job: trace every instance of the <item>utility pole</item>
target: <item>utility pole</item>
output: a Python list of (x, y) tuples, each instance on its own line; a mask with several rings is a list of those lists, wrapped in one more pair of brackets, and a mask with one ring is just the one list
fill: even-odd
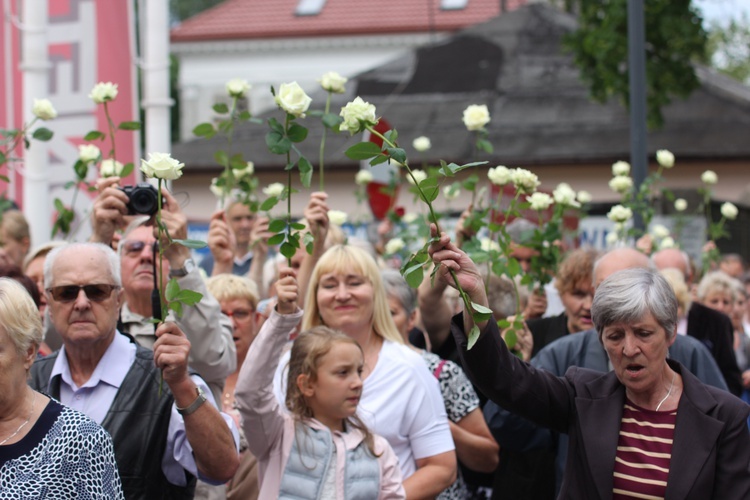
[[(628, 60), (630, 108), (630, 161), (633, 174), (634, 188), (636, 192), (647, 176), (647, 139), (646, 116), (646, 93), (644, 0), (628, 0), (628, 45), (629, 55)], [(633, 220), (635, 228), (645, 230), (642, 215), (636, 212)]]

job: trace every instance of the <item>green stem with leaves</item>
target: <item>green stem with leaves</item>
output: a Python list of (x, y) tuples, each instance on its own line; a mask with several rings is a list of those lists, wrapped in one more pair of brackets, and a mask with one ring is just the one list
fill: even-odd
[[(287, 219), (286, 223), (288, 232), (287, 236), (290, 240), (292, 236), (291, 206), (292, 180), (292, 171), (289, 167), (287, 182)], [(287, 150), (286, 155), (286, 164), (288, 168), (291, 163), (291, 150)], [(285, 122), (285, 130), (288, 133), (290, 122), (290, 116), (287, 112)], [(288, 266), (292, 268), (292, 258), (290, 255), (287, 259)]]
[(106, 119), (107, 119), (110, 136), (112, 147), (110, 153), (110, 158), (114, 160), (116, 159), (115, 131), (115, 127), (110, 115), (108, 107), (108, 102), (104, 102), (103, 105)]

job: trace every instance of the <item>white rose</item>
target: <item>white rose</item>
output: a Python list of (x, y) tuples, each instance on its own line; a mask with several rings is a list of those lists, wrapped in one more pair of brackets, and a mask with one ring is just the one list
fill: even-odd
[(617, 223), (623, 223), (627, 221), (632, 218), (633, 214), (631, 209), (626, 207), (622, 205), (614, 205), (607, 215), (610, 220)]
[(469, 105), (463, 112), (463, 122), (469, 131), (479, 130), (483, 129), (486, 124), (490, 122), (490, 116), (489, 111), (486, 105)]
[(98, 104), (114, 100), (118, 94), (118, 85), (111, 82), (99, 82), (92, 89), (88, 97)]
[(348, 80), (348, 78), (341, 76), (339, 73), (331, 71), (324, 74), (319, 81), (323, 89), (330, 92), (335, 93), (345, 93), (345, 84)]
[(384, 249), (386, 254), (390, 255), (398, 252), (402, 250), (405, 246), (405, 242), (400, 238), (391, 238), (386, 244)]
[(553, 192), (553, 197), (555, 202), (561, 205), (575, 207), (580, 207), (580, 203), (576, 201), (576, 192), (572, 189), (570, 185), (566, 183), (560, 183)]
[(410, 224), (417, 220), (418, 216), (417, 214), (412, 212), (408, 212), (402, 217), (402, 221), (407, 224)]
[(376, 110), (375, 106), (361, 99), (361, 97), (356, 97), (354, 100), (348, 103), (341, 109), (340, 114), (344, 121), (339, 126), (340, 131), (349, 131), (352, 135), (364, 129), (365, 125), (375, 125), (378, 121), (376, 115)]
[(733, 220), (737, 218), (738, 212), (738, 208), (733, 204), (729, 202), (726, 202), (721, 205), (720, 209), (722, 216), (729, 220)]
[(711, 170), (707, 170), (701, 175), (701, 179), (704, 184), (709, 185), (715, 185), (718, 181), (718, 177), (716, 173)]
[(659, 164), (663, 167), (668, 169), (673, 167), (675, 162), (675, 158), (673, 153), (665, 149), (661, 149), (656, 152), (656, 159)]
[(226, 84), (226, 91), (230, 97), (241, 98), (245, 96), (247, 92), (251, 89), (251, 85), (247, 81), (247, 80), (236, 78), (229, 80)]
[(663, 239), (669, 237), (670, 233), (669, 229), (665, 226), (660, 224), (655, 224), (651, 229), (651, 233), (655, 238), (659, 239)]
[(679, 198), (675, 200), (674, 205), (675, 210), (679, 212), (682, 212), (686, 210), (688, 206), (688, 204), (686, 200), (681, 198)]
[(631, 178), (627, 176), (617, 176), (612, 178), (609, 182), (609, 186), (612, 191), (620, 194), (624, 194), (631, 190), (633, 186), (633, 182)]
[(100, 175), (103, 177), (119, 177), (123, 171), (124, 165), (116, 160), (110, 159), (103, 159), (100, 165)]
[(480, 239), (480, 247), (483, 251), (488, 252), (493, 251), (500, 251), (500, 247), (498, 243), (490, 238), (485, 237)]
[(33, 114), (40, 119), (45, 121), (53, 119), (57, 117), (57, 112), (51, 103), (48, 99), (34, 99), (32, 109)]
[(553, 198), (546, 193), (539, 192), (535, 192), (526, 199), (530, 204), (530, 208), (538, 211), (545, 210), (551, 206), (553, 202)]
[(355, 183), (362, 186), (368, 184), (373, 181), (373, 177), (372, 173), (368, 170), (363, 169), (358, 171), (355, 177)]
[(279, 107), (289, 114), (298, 117), (305, 118), (305, 113), (309, 107), (312, 100), (299, 85), (296, 81), (291, 83), (285, 83), (281, 84), (275, 96), (275, 100)]
[(521, 168), (516, 168), (511, 171), (511, 179), (516, 189), (526, 194), (533, 193), (540, 183), (538, 179), (537, 175), (528, 170)]
[(147, 177), (168, 180), (175, 180), (181, 177), (184, 164), (173, 158), (169, 154), (163, 153), (149, 153), (148, 160), (141, 160), (141, 170)]
[(511, 170), (504, 166), (500, 165), (489, 169), (487, 175), (489, 179), (493, 184), (501, 186), (507, 184), (511, 181)]
[(95, 162), (100, 158), (101, 153), (100, 149), (96, 146), (91, 144), (84, 144), (79, 146), (79, 158), (82, 162), (87, 163)]
[(242, 179), (246, 177), (252, 176), (254, 173), (254, 163), (249, 161), (246, 164), (245, 168), (239, 169), (233, 169), (233, 173), (236, 179)]
[(418, 169), (411, 170), (411, 175), (407, 174), (406, 177), (410, 184), (414, 185), (415, 183), (418, 184), (427, 178), (427, 173), (423, 171)]
[(617, 232), (612, 231), (614, 232), (608, 232), (606, 236), (605, 237), (605, 242), (610, 246), (614, 245), (619, 239)]
[(457, 198), (460, 194), (460, 190), (458, 189), (454, 189), (453, 186), (445, 186), (443, 189), (443, 193), (444, 197), (448, 200), (453, 200)]
[(660, 249), (666, 249), (673, 248), (677, 245), (676, 244), (673, 238), (668, 236), (660, 241), (659, 246)]
[(342, 211), (336, 210), (328, 210), (327, 214), (330, 223), (338, 226), (342, 226), (347, 221), (348, 217), (346, 213)]
[(269, 197), (280, 197), (284, 191), (286, 187), (281, 183), (277, 182), (270, 184), (266, 187), (262, 189), (264, 194)]
[(590, 193), (588, 191), (582, 190), (577, 193), (577, 199), (580, 203), (584, 204), (589, 203), (592, 201), (592, 197)]
[(211, 184), (209, 188), (212, 193), (218, 198), (220, 199), (224, 197), (225, 196), (225, 192), (223, 187), (219, 187), (217, 184), (219, 179), (217, 178), (213, 178), (211, 182)]
[(631, 166), (628, 162), (622, 161), (616, 161), (612, 166), (612, 172), (614, 176), (625, 176), (629, 174)]
[(412, 144), (415, 150), (419, 152), (425, 152), (431, 148), (431, 142), (429, 138), (425, 136), (421, 136), (414, 139), (413, 144)]

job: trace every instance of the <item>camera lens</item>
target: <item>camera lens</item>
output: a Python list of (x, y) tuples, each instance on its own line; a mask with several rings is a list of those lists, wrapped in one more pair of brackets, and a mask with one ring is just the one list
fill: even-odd
[(156, 190), (152, 188), (145, 188), (139, 185), (133, 191), (130, 195), (130, 205), (134, 213), (139, 214), (153, 215), (157, 210), (158, 206)]

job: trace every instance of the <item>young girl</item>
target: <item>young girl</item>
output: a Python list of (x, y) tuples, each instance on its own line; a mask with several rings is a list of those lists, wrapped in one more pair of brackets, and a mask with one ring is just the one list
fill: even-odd
[(385, 439), (370, 433), (355, 415), (362, 389), (363, 354), (358, 344), (348, 336), (325, 327), (317, 327), (301, 333), (292, 346), (286, 403), (289, 414), (282, 409), (273, 393), (273, 376), (284, 346), (303, 314), (296, 306), (298, 287), (293, 270), (285, 269), (277, 283), (278, 303), (250, 348), (237, 380), (235, 397), (250, 450), (259, 460), (260, 498), (351, 499), (405, 499), (398, 460)]

